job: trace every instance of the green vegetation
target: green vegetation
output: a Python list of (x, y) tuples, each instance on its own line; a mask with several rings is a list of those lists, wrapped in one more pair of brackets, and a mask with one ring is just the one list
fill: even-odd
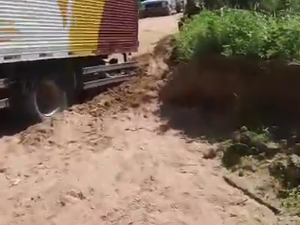
[(289, 209), (289, 210), (292, 214), (300, 216), (300, 187), (295, 187), (297, 188), (292, 189), (286, 193), (287, 195), (287, 196), (283, 201), (283, 205), (284, 207)]
[(233, 137), (223, 143), (225, 150), (222, 158), (222, 162), (225, 167), (232, 169), (237, 169), (236, 166), (239, 166), (242, 157), (249, 156), (256, 156), (267, 153), (268, 148), (267, 144), (271, 141), (271, 136), (267, 129), (263, 130), (259, 132), (249, 131), (246, 127), (242, 127), (239, 131), (237, 131), (232, 135)]
[(206, 8), (211, 10), (218, 9), (224, 6), (228, 6), (234, 8), (257, 10), (267, 12), (269, 12), (273, 14), (277, 14), (283, 11), (296, 11), (298, 10), (300, 6), (299, 5), (300, 1), (298, 0), (203, 0), (206, 6)]
[(271, 133), (266, 129), (256, 132), (250, 131), (245, 127), (243, 127), (235, 132), (231, 139), (228, 140), (223, 143), (223, 151), (222, 162), (224, 166), (233, 172), (238, 172), (238, 176), (246, 176), (247, 172), (259, 174), (259, 177), (264, 180), (269, 182), (269, 187), (273, 187), (275, 190), (268, 190), (275, 193), (281, 201), (283, 207), (287, 209), (289, 213), (300, 216), (300, 160), (298, 144), (295, 145), (290, 143), (280, 144), (273, 142)]
[(271, 13), (263, 13), (255, 11), (225, 8), (218, 11), (204, 11), (186, 24), (181, 32), (176, 37), (178, 55), (180, 60), (188, 60), (195, 56), (211, 53), (220, 53), (227, 56), (234, 56), (239, 55), (254, 58), (268, 59), (277, 58), (292, 60), (300, 60), (300, 15), (281, 12), (279, 17)]

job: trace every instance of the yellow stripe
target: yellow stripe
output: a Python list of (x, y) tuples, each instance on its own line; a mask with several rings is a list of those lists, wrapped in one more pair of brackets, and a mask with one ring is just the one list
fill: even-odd
[(58, 0), (58, 3), (60, 8), (63, 21), (63, 25), (64, 27), (66, 26), (67, 18), (67, 12), (68, 0)]
[(99, 31), (102, 17), (104, 9), (105, 0), (74, 0), (72, 8), (72, 21), (70, 31), (70, 50), (74, 55), (83, 56), (94, 54), (92, 53), (97, 50), (99, 39)]

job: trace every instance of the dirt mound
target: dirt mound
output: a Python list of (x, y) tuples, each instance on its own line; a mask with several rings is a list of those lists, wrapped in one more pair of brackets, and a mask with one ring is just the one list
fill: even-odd
[[(42, 147), (46, 145), (58, 146), (64, 143), (73, 144), (76, 140), (70, 137), (77, 136), (83, 138), (89, 137), (90, 140), (92, 140), (92, 134), (97, 134), (97, 141), (100, 141), (100, 139), (103, 128), (101, 119), (96, 118), (86, 115), (84, 116), (74, 112), (67, 111), (43, 123), (35, 125), (30, 127), (26, 130), (18, 135), (18, 143), (24, 146), (35, 148), (38, 147)], [(104, 140), (107, 137), (102, 136)]]
[(274, 116), (277, 120), (279, 116), (297, 116), (300, 111), (300, 76), (299, 78), (300, 66), (290, 65), (282, 61), (258, 61), (240, 58), (229, 58), (218, 55), (210, 55), (186, 64), (179, 65), (172, 73), (166, 85), (162, 90), (160, 94), (161, 100), (167, 103), (173, 103), (190, 106), (200, 106), (204, 109), (223, 112), (228, 112), (235, 117), (235, 119), (243, 123), (247, 120), (252, 120), (252, 122), (266, 115), (270, 118)]
[(87, 113), (93, 116), (98, 117), (104, 114), (126, 110), (130, 107), (137, 108), (143, 103), (148, 103), (157, 97), (157, 91), (162, 85), (162, 80), (169, 68), (165, 62), (168, 58), (172, 51), (171, 48), (171, 37), (169, 36), (159, 41), (156, 46), (153, 53), (148, 53), (135, 58), (139, 65), (138, 69), (133, 73), (137, 73), (137, 76), (131, 79), (131, 80), (109, 90), (96, 97), (87, 103), (73, 107), (72, 110), (83, 114)]

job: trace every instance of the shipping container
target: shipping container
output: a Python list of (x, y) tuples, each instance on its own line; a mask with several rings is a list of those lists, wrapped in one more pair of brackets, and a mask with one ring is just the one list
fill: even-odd
[[(138, 4), (136, 0), (15, 0), (0, 0), (0, 107), (11, 106), (16, 111), (41, 120), (54, 115), (56, 111), (61, 111), (70, 101), (71, 96), (84, 89), (127, 79), (126, 75), (110, 75), (110, 71), (118, 71), (124, 69), (131, 69), (136, 65), (132, 62), (128, 62), (128, 55), (138, 50)], [(106, 60), (111, 54), (123, 54), (124, 62), (116, 64), (116, 60)], [(43, 89), (45, 93), (40, 93), (39, 89)], [(55, 95), (61, 96), (54, 99)]]

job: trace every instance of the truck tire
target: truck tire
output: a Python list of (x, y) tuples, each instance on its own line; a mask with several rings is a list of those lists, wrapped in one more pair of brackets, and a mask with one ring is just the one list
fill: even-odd
[(23, 97), (24, 101), (24, 110), (27, 116), (31, 119), (37, 122), (41, 122), (49, 118), (62, 111), (68, 107), (67, 93), (62, 86), (55, 79), (47, 78), (43, 78), (36, 81), (26, 92)]

